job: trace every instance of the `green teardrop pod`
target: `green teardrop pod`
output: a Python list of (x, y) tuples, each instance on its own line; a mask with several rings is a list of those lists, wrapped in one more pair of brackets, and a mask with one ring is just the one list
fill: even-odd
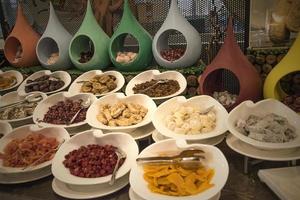
[[(141, 71), (148, 67), (152, 60), (152, 38), (150, 34), (141, 26), (132, 13), (129, 5), (128, 0), (124, 0), (124, 6), (123, 15), (119, 25), (117, 29), (114, 33), (111, 39), (109, 47), (109, 55), (111, 60), (116, 68), (121, 71)], [(130, 62), (126, 63), (116, 62), (117, 53), (123, 50), (125, 37), (129, 34), (132, 36), (138, 41), (139, 49), (137, 56)]]
[[(78, 31), (74, 36), (71, 41), (69, 48), (69, 54), (72, 62), (78, 70), (86, 71), (98, 69), (103, 69), (107, 67), (110, 63), (109, 55), (108, 54), (109, 38), (107, 35), (98, 24), (98, 23), (94, 16), (91, 5), (89, 0), (87, 2), (87, 8), (85, 16), (81, 25)], [(79, 62), (82, 52), (87, 52), (89, 51), (93, 51), (91, 57), (85, 62)]]

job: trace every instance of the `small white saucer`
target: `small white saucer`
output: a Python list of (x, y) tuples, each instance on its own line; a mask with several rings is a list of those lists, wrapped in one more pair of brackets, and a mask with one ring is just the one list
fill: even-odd
[[(146, 138), (150, 136), (155, 130), (155, 128), (151, 122), (150, 124), (134, 129), (133, 131), (128, 133), (129, 134), (136, 140), (141, 140)], [(113, 131), (102, 130), (104, 134), (106, 133), (113, 132)]]
[[(225, 136), (225, 134), (223, 134), (212, 138), (200, 140), (193, 140), (189, 141), (188, 139), (188, 143), (192, 144), (193, 143), (199, 143), (203, 144), (216, 145), (220, 143), (224, 140)], [(156, 142), (163, 141), (161, 140), (170, 139), (166, 137), (161, 134), (156, 130), (154, 131), (153, 131), (152, 135), (152, 139)]]
[(10, 174), (6, 174), (0, 173), (0, 184), (17, 184), (30, 182), (44, 178), (51, 175), (51, 166), (39, 170), (26, 173)]
[[(130, 200), (147, 200), (143, 198), (136, 194), (130, 186), (129, 192), (129, 196)], [(220, 191), (217, 195), (207, 200), (219, 200), (221, 195), (221, 193)]]
[(264, 150), (257, 148), (242, 141), (237, 138), (231, 134), (229, 134), (226, 139), (226, 142), (229, 147), (233, 150), (240, 154), (253, 158), (264, 160), (273, 161), (288, 161), (300, 159), (300, 148), (294, 148), (288, 151), (286, 150), (275, 150), (277, 151), (271, 150)]
[[(88, 189), (87, 190), (87, 186), (82, 187), (81, 191), (79, 188), (81, 187), (73, 187), (70, 185), (62, 182), (55, 178), (53, 179), (52, 184), (52, 188), (54, 192), (60, 196), (67, 198), (74, 199), (89, 199), (96, 198), (108, 195), (113, 193), (121, 189), (126, 186), (129, 182), (129, 172), (128, 174), (117, 180), (113, 186), (111, 186), (107, 183), (103, 184), (99, 184), (99, 186), (96, 190)], [(94, 185), (90, 187), (94, 187), (96, 185)]]

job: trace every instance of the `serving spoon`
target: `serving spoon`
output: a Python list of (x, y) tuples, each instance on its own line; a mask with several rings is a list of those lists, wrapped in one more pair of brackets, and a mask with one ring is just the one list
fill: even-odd
[(30, 94), (26, 96), (23, 100), (10, 104), (3, 106), (0, 107), (0, 110), (5, 109), (11, 107), (12, 107), (25, 103), (33, 103), (41, 101), (43, 97), (42, 96), (41, 94)]
[(115, 181), (117, 170), (118, 172), (119, 167), (119, 163), (121, 159), (126, 158), (126, 153), (120, 149), (118, 147), (115, 152), (117, 156), (117, 161), (112, 174), (111, 178), (109, 182), (109, 185), (113, 185)]
[(174, 156), (161, 156), (149, 157), (145, 157), (137, 158), (136, 160), (138, 164), (178, 164), (185, 168), (189, 169), (193, 169), (198, 167), (201, 165), (201, 161), (206, 158), (202, 155), (206, 152), (200, 149), (188, 149), (182, 151), (178, 154)]
[(66, 123), (66, 125), (68, 125), (72, 124), (78, 115), (83, 109), (88, 108), (91, 104), (91, 100), (89, 97), (87, 100), (81, 103), (81, 107), (74, 115), (71, 120)]
[(169, 81), (168, 79), (160, 79), (162, 80), (158, 80), (157, 82), (150, 86), (138, 92), (141, 92), (139, 93), (144, 92), (156, 86), (156, 85), (165, 83)]

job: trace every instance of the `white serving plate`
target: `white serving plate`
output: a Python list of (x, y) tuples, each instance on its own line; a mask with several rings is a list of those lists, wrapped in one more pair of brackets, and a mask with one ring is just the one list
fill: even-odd
[[(240, 104), (231, 111), (228, 117), (227, 126), (230, 132), (236, 137), (244, 142), (249, 144), (258, 148), (269, 150), (294, 148), (296, 147), (300, 147), (300, 117), (297, 113), (292, 110), (287, 106), (277, 100), (273, 99), (267, 99), (254, 103), (251, 101), (245, 101)], [(280, 143), (274, 143), (262, 142), (248, 137), (241, 133), (236, 129), (235, 124), (238, 119), (247, 119), (251, 114), (259, 116), (263, 116), (272, 113), (285, 117), (291, 125), (295, 127), (296, 129), (297, 138), (290, 142)]]
[(81, 188), (79, 187), (75, 187), (74, 189), (73, 185), (67, 184), (58, 180), (58, 179), (54, 178), (52, 182), (52, 188), (55, 193), (63, 197), (71, 199), (89, 199), (96, 198), (108, 195), (114, 193), (123, 188), (128, 184), (128, 174), (117, 180), (116, 181), (113, 186), (107, 185), (109, 184), (104, 184), (89, 186), (85, 186)]
[[(27, 95), (32, 94), (39, 94), (42, 96), (42, 100), (47, 98), (47, 96), (45, 93), (39, 92), (35, 92), (29, 93), (24, 96), (20, 96), (17, 91), (13, 91), (13, 92), (8, 93), (1, 97), (1, 99), (0, 106), (4, 106), (9, 104), (24, 100)], [(12, 124), (12, 126), (17, 127), (15, 126), (24, 125), (30, 123), (32, 123), (32, 116), (28, 116), (28, 117), (18, 119), (6, 120), (0, 120), (0, 121), (4, 121)]]
[[(136, 194), (130, 186), (129, 192), (129, 196), (130, 200), (145, 200), (145, 199)], [(219, 200), (221, 195), (221, 193), (220, 191), (217, 195), (207, 200)]]
[[(11, 132), (3, 137), (0, 141), (0, 152), (3, 152), (4, 149), (8, 143), (14, 139), (21, 138), (25, 138), (27, 135), (32, 134), (40, 134), (44, 135), (48, 137), (55, 137), (60, 144), (63, 140), (68, 140), (70, 137), (68, 133), (65, 129), (56, 127), (48, 128), (40, 128), (36, 125), (26, 125), (15, 129)], [(0, 160), (0, 173), (4, 174), (5, 173), (18, 173), (18, 174), (31, 172), (40, 170), (51, 165), (52, 161), (52, 160), (47, 161), (38, 165), (30, 167), (24, 170), (21, 169), (23, 168), (4, 167), (3, 164), (2, 160)]]
[[(87, 112), (87, 123), (91, 126), (99, 129), (113, 131), (130, 132), (137, 128), (144, 126), (150, 123), (151, 122), (151, 118), (153, 114), (157, 107), (153, 100), (149, 97), (146, 95), (141, 94), (137, 94), (129, 96), (126, 96), (122, 93), (115, 93), (113, 94), (107, 95), (95, 101), (89, 108)], [(113, 105), (119, 102), (121, 101), (122, 102), (129, 103), (129, 102), (142, 105), (143, 106), (149, 110), (143, 120), (139, 123), (134, 125), (128, 126), (122, 126), (114, 127), (105, 125), (98, 121), (96, 117), (99, 113), (101, 104), (109, 104)]]
[(34, 171), (28, 173), (14, 174), (4, 174), (0, 173), (0, 184), (18, 184), (30, 182), (38, 180), (46, 177), (51, 175), (51, 167), (49, 166), (40, 170)]
[(73, 150), (80, 148), (82, 146), (86, 146), (90, 144), (97, 144), (102, 145), (109, 144), (117, 147), (123, 150), (127, 155), (125, 161), (118, 171), (116, 176), (116, 180), (122, 177), (129, 172), (138, 154), (138, 147), (136, 142), (132, 137), (125, 133), (114, 133), (104, 134), (99, 130), (90, 130), (76, 135), (72, 137), (69, 141), (65, 142), (57, 152), (53, 160), (52, 168), (52, 172), (56, 179), (68, 184), (77, 185), (81, 186), (84, 185), (91, 185), (107, 183), (111, 180), (111, 175), (103, 177), (93, 178), (84, 178), (75, 176), (70, 173), (69, 169), (64, 166), (63, 162), (65, 159), (65, 155), (66, 155)]
[(0, 70), (0, 76), (12, 76), (16, 77), (16, 82), (17, 80), (16, 84), (8, 88), (4, 89), (0, 89), (0, 92), (2, 92), (10, 90), (15, 88), (21, 84), (23, 80), (23, 75), (19, 72), (15, 70), (11, 70), (4, 72)]
[(130, 81), (127, 85), (126, 88), (125, 92), (127, 96), (131, 95), (135, 94), (134, 93), (133, 89), (136, 84), (140, 84), (153, 79), (157, 80), (158, 79), (165, 79), (174, 80), (178, 81), (180, 88), (176, 93), (167, 96), (161, 97), (151, 97), (153, 100), (161, 102), (164, 100), (172, 98), (172, 97), (180, 95), (186, 88), (187, 86), (187, 82), (185, 78), (180, 72), (174, 71), (170, 71), (162, 72), (162, 73), (158, 70), (149, 70), (139, 74), (132, 79)]
[(251, 145), (240, 140), (236, 137), (231, 134), (227, 136), (226, 141), (227, 145), (233, 150), (240, 154), (253, 158), (264, 160), (273, 161), (288, 161), (300, 159), (300, 148), (289, 149), (288, 151), (283, 149), (284, 150), (265, 150), (257, 148)]
[(266, 183), (278, 197), (282, 200), (299, 200), (300, 194), (300, 175), (299, 177), (300, 171), (300, 166), (297, 166), (293, 167), (278, 168), (258, 170), (258, 175), (261, 181)]
[(204, 165), (215, 170), (215, 174), (211, 181), (214, 185), (213, 187), (198, 194), (189, 196), (177, 197), (170, 196), (154, 193), (149, 190), (147, 186), (147, 182), (143, 179), (143, 167), (139, 165), (135, 162), (131, 170), (130, 175), (130, 184), (134, 192), (138, 195), (142, 197), (147, 200), (153, 200), (151, 199), (160, 200), (206, 200), (211, 198), (217, 195), (221, 190), (224, 186), (226, 182), (228, 177), (229, 169), (227, 161), (225, 157), (221, 151), (217, 148), (211, 145), (197, 144), (188, 145), (185, 140), (179, 140), (169, 139), (151, 145), (146, 148), (142, 151), (138, 157), (155, 156), (159, 155), (162, 152), (168, 152), (166, 151), (174, 152), (178, 151), (179, 152), (187, 148), (199, 148), (205, 151), (205, 158), (203, 162)]
[(82, 99), (84, 101), (88, 101), (86, 100), (90, 98), (91, 102), (93, 103), (97, 98), (92, 94), (86, 93), (82, 93), (74, 95), (71, 94), (67, 92), (59, 92), (48, 97), (39, 103), (35, 110), (33, 114), (33, 119), (34, 123), (40, 125), (38, 126), (47, 127), (54, 127), (71, 128), (78, 127), (83, 125), (86, 124), (87, 120), (81, 121), (83, 122), (74, 123), (69, 125), (63, 124), (60, 125), (42, 122), (39, 121), (43, 119), (45, 114), (46, 114), (50, 107), (56, 104), (60, 101), (66, 101), (67, 99), (76, 100)]
[(0, 132), (4, 135), (5, 135), (12, 131), (12, 129), (11, 125), (7, 122), (0, 121)]
[[(150, 136), (155, 130), (155, 129), (152, 123), (149, 124), (144, 126), (143, 126), (133, 130), (134, 131), (129, 132), (125, 132), (132, 136), (135, 140), (142, 140)], [(106, 134), (111, 132), (109, 131), (105, 131), (104, 129), (103, 133)]]
[(68, 92), (73, 93), (71, 94), (76, 94), (80, 93), (81, 87), (83, 83), (78, 83), (76, 82), (83, 81), (87, 81), (93, 78), (94, 76), (99, 75), (112, 75), (116, 77), (116, 81), (117, 87), (113, 90), (107, 93), (99, 94), (94, 95), (97, 97), (98, 97), (114, 93), (118, 91), (122, 88), (125, 83), (125, 80), (123, 76), (120, 72), (116, 71), (109, 71), (103, 72), (100, 70), (93, 70), (86, 72), (78, 77), (71, 85), (69, 88)]
[(54, 91), (48, 92), (44, 94), (48, 94), (46, 95), (52, 94), (61, 91), (62, 91), (65, 89), (70, 85), (71, 81), (71, 77), (67, 72), (63, 71), (58, 71), (52, 72), (49, 70), (43, 70), (34, 73), (27, 78), (25, 80), (18, 88), (17, 90), (18, 94), (23, 96), (27, 94), (25, 91), (25, 85), (28, 83), (25, 83), (29, 80), (33, 80), (36, 79), (45, 75), (49, 75), (60, 79), (65, 83), (64, 86)]
[[(190, 144), (196, 143), (194, 144), (201, 144), (214, 145), (214, 146), (219, 144), (224, 140), (225, 136), (225, 134), (224, 134), (211, 138), (200, 140), (194, 140), (188, 141), (188, 140), (186, 141)], [(163, 140), (170, 139), (172, 138), (168, 138), (159, 133), (156, 129), (155, 131), (153, 131), (152, 135), (152, 139), (156, 142), (162, 141)]]
[[(210, 138), (218, 136), (223, 134), (227, 131), (226, 122), (228, 114), (225, 108), (217, 101), (213, 98), (209, 96), (205, 95), (200, 95), (202, 96), (197, 96), (187, 99), (183, 96), (174, 97), (158, 106), (152, 118), (152, 121), (155, 127), (160, 133), (166, 137), (171, 138), (177, 139), (196, 140), (201, 140)], [(178, 134), (171, 130), (166, 127), (165, 122), (166, 117), (176, 110), (182, 106), (187, 106), (198, 107), (204, 110), (213, 105), (216, 112), (217, 121), (216, 122), (216, 126), (214, 130), (209, 132), (191, 135)]]

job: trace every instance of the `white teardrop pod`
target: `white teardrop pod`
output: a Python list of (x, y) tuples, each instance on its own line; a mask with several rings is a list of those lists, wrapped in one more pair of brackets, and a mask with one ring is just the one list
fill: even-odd
[(65, 29), (56, 16), (55, 11), (51, 2), (50, 3), (50, 10), (48, 23), (46, 29), (44, 33), (38, 42), (36, 50), (37, 56), (42, 66), (48, 69), (53, 70), (62, 70), (67, 69), (72, 66), (71, 60), (70, 60), (68, 51), (69, 49), (69, 44), (73, 36)]
[[(176, 0), (171, 0), (171, 5), (167, 16), (163, 24), (154, 37), (152, 45), (152, 49), (154, 57), (157, 63), (162, 66), (169, 68), (187, 67), (192, 65), (196, 63), (200, 56), (201, 52), (201, 47), (202, 45), (200, 36), (196, 29), (182, 16), (178, 7)], [(162, 51), (170, 49), (168, 40), (170, 35), (175, 34), (180, 34), (184, 37), (186, 42), (186, 46), (185, 51), (181, 57), (176, 60), (172, 61), (167, 60), (161, 56)]]

